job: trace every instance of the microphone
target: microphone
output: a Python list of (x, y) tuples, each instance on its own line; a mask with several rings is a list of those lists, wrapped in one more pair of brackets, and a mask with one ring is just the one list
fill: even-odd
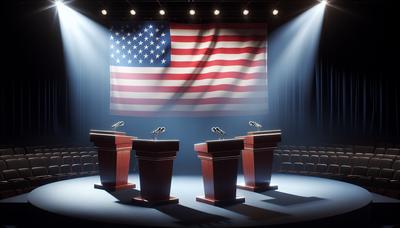
[(226, 133), (226, 132), (221, 129), (222, 128), (216, 127), (212, 127), (211, 130), (212, 132), (218, 135), (219, 139), (223, 139), (223, 138)]
[(262, 125), (254, 121), (249, 121), (249, 125), (256, 128), (258, 132), (262, 127)]
[(116, 129), (125, 125), (125, 122), (123, 121), (119, 121), (115, 123), (110, 127), (115, 131), (118, 130)]
[(153, 135), (153, 139), (156, 140), (157, 140), (157, 138), (160, 134), (165, 132), (166, 130), (166, 128), (164, 127), (158, 127), (150, 133)]

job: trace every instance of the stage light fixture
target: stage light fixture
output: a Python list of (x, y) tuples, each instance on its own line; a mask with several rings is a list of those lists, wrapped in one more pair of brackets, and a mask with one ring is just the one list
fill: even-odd
[(59, 9), (65, 4), (60, 0), (57, 1), (55, 1), (56, 8)]
[(190, 9), (189, 12), (189, 14), (193, 16), (194, 14), (195, 16), (196, 12), (194, 9)]
[(243, 11), (243, 15), (248, 15), (249, 14), (249, 10), (248, 9), (244, 9)]
[(321, 0), (320, 3), (321, 4), (324, 6), (326, 6), (328, 2), (327, 0)]
[(160, 15), (165, 15), (166, 12), (164, 11), (166, 10), (160, 9), (159, 12)]
[(106, 9), (102, 9), (101, 12), (102, 15), (107, 15), (107, 13), (108, 13)]
[(130, 12), (131, 15), (136, 15), (136, 11), (133, 9), (131, 9)]
[(279, 10), (278, 9), (274, 9), (272, 12), (273, 15), (276, 16), (279, 14)]
[(220, 14), (220, 10), (216, 9), (214, 11), (214, 15), (219, 15)]

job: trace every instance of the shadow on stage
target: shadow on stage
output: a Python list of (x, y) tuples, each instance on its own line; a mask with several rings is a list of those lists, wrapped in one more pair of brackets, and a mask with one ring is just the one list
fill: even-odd
[(303, 204), (321, 200), (325, 200), (326, 199), (315, 197), (305, 197), (286, 193), (277, 191), (267, 191), (265, 192), (259, 193), (273, 198), (271, 199), (262, 200), (265, 202), (270, 203), (281, 206), (289, 206), (297, 204)]

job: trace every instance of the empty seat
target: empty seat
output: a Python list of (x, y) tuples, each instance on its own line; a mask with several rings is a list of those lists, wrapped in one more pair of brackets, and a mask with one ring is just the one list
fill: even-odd
[(28, 158), (31, 168), (32, 167), (47, 167), (48, 165), (48, 159), (45, 157), (32, 157)]
[(388, 186), (390, 182), (390, 181), (393, 177), (394, 171), (393, 169), (382, 168), (384, 169), (381, 169), (379, 177), (374, 178), (373, 181), (374, 185), (378, 187), (379, 188), (384, 188)]
[(327, 150), (326, 155), (331, 156), (333, 156), (337, 154), (333, 151), (328, 151)]
[(290, 162), (282, 162), (280, 166), (280, 167), (279, 171), (282, 172), (289, 172), (292, 168), (292, 163)]
[(280, 157), (282, 163), (285, 162), (290, 162), (290, 158), (289, 154), (281, 154)]
[(302, 162), (301, 157), (299, 154), (291, 154), (290, 157), (290, 161), (293, 163), (298, 162)]
[[(93, 155), (91, 156), (96, 155), (97, 155), (97, 151), (89, 151), (89, 155)], [(281, 152), (281, 150), (280, 150), (276, 152)]]
[(339, 167), (340, 169), (339, 165), (335, 164), (329, 164), (329, 166), (327, 168), (327, 173), (334, 174), (339, 174)]
[(63, 151), (65, 152), (61, 152), (61, 156), (70, 156), (70, 153), (68, 152)]
[(322, 164), (328, 164), (329, 156), (327, 155), (322, 155), (320, 156), (319, 157), (319, 163)]
[(82, 168), (84, 172), (89, 173), (87, 174), (92, 175), (96, 173), (95, 169), (95, 165), (92, 163), (84, 163)]
[(93, 156), (94, 163), (98, 163), (98, 155), (93, 155), (92, 158)]
[(1, 160), (0, 161), (0, 172), (7, 169), (7, 165), (5, 161)]
[(51, 166), (56, 165), (60, 165), (62, 161), (61, 157), (59, 156), (52, 156), (49, 158), (49, 162), (48, 165)]
[(392, 167), (393, 160), (389, 159), (380, 159), (379, 166), (381, 168), (386, 168), (388, 169)]
[(352, 173), (351, 175), (358, 176), (366, 176), (368, 168), (365, 166), (355, 166), (354, 168), (353, 166)]
[(94, 163), (93, 157), (90, 155), (85, 155), (81, 156), (81, 162), (82, 164), (87, 163)]
[(354, 147), (354, 152), (357, 153), (370, 153), (374, 152), (374, 147), (372, 146), (361, 146), (357, 145), (355, 146)]
[(312, 155), (309, 157), (310, 163), (312, 163), (317, 164), (319, 161), (319, 156), (317, 155)]
[(304, 165), (304, 169), (306, 173), (311, 174), (315, 172), (316, 170), (316, 165), (313, 163), (305, 163)]
[(76, 173), (79, 174), (79, 173), (83, 171), (82, 170), (81, 164), (72, 164), (71, 169), (72, 173)]
[(81, 164), (81, 158), (78, 154), (78, 156), (73, 156), (72, 159), (72, 163), (75, 164)]
[(335, 155), (331, 156), (329, 156), (328, 163), (329, 164), (337, 164), (337, 156)]
[(396, 160), (392, 165), (392, 169), (396, 170), (400, 170), (400, 160)]
[(60, 174), (60, 167), (57, 165), (50, 165), (48, 168), (48, 174), (51, 175), (55, 176), (59, 174)]
[(375, 148), (374, 153), (377, 154), (385, 154), (386, 152), (385, 148)]
[(342, 176), (346, 176), (350, 174), (351, 174), (352, 168), (351, 170), (351, 166), (347, 165), (341, 165), (340, 168), (340, 175)]
[(342, 155), (344, 156), (337, 156), (337, 163), (341, 165), (348, 165), (350, 164), (350, 160), (349, 156)]
[(14, 148), (14, 154), (26, 154), (25, 148), (21, 147), (18, 147)]
[(336, 156), (344, 156), (346, 154), (343, 152), (335, 152)]
[(69, 155), (74, 156), (79, 156), (79, 152), (75, 151), (69, 153), (71, 154)]
[(371, 158), (367, 157), (353, 157), (352, 160), (352, 165), (355, 166), (362, 166), (367, 167), (368, 165), (369, 159)]
[(400, 155), (400, 149), (396, 148), (389, 148), (387, 149), (386, 150), (386, 154), (393, 155)]
[(7, 148), (3, 149), (0, 149), (0, 155), (13, 155), (14, 153), (12, 148)]
[(293, 173), (302, 173), (304, 170), (304, 166), (302, 162), (297, 162), (293, 163), (291, 171)]
[(63, 156), (62, 159), (62, 164), (66, 164), (71, 165), (72, 163), (72, 157), (70, 156)]
[(319, 155), (317, 151), (309, 151), (309, 155), (311, 156), (314, 155), (318, 156)]
[(368, 167), (380, 167), (380, 160), (381, 159), (374, 157), (370, 159), (368, 165)]
[(310, 162), (309, 155), (307, 155), (303, 154), (302, 156), (301, 154), (301, 159), (303, 163), (309, 163)]
[(326, 173), (327, 171), (327, 166), (328, 168), (327, 164), (317, 164), (316, 168), (318, 169), (316, 171), (319, 173)]

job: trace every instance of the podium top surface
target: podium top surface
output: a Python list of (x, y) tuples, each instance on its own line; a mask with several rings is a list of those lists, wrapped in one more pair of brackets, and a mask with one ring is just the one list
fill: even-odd
[(163, 140), (143, 139), (135, 139), (133, 142), (133, 147), (132, 145), (133, 150), (142, 151), (154, 151), (152, 152), (161, 151), (179, 151), (179, 140)]
[(281, 133), (269, 133), (265, 134), (247, 135), (243, 137), (244, 140), (244, 144), (259, 144), (272, 143), (276, 143), (281, 141)]
[(90, 140), (92, 143), (93, 141), (96, 146), (112, 146), (124, 144), (128, 144), (131, 145), (134, 138), (134, 137), (127, 135), (123, 132), (119, 132), (121, 133), (120, 135), (118, 131), (118, 134), (108, 133), (106, 132), (113, 132), (111, 131), (105, 131), (91, 130), (90, 134)]
[(227, 151), (242, 150), (244, 147), (243, 139), (223, 139), (221, 140), (209, 140), (203, 143), (199, 143), (194, 145), (194, 147), (195, 151), (202, 152), (206, 152), (210, 153), (217, 152)]
[(126, 133), (124, 132), (117, 131), (107, 130), (103, 130), (91, 129), (90, 132), (91, 133), (105, 134), (118, 135), (126, 135)]
[(262, 134), (277, 133), (281, 133), (281, 130), (279, 129), (276, 129), (272, 130), (266, 130), (256, 131), (252, 131), (248, 132), (248, 135), (255, 135)]

